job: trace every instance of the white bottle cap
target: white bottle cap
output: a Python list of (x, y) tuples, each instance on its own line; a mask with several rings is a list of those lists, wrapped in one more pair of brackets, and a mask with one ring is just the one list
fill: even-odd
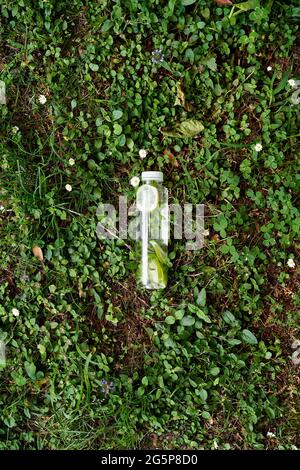
[(142, 172), (141, 179), (142, 177), (142, 181), (147, 181), (151, 180), (159, 182), (163, 182), (163, 173), (158, 171), (144, 171), (146, 172)]

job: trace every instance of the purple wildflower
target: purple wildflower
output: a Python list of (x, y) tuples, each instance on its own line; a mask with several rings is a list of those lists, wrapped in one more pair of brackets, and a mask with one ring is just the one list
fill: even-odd
[(110, 391), (114, 388), (114, 386), (113, 382), (109, 382), (105, 380), (101, 380), (100, 382), (102, 391), (105, 394), (103, 395), (108, 395)]

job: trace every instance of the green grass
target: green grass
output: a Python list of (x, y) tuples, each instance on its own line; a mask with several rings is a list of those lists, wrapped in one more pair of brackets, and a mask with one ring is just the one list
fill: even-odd
[[(299, 280), (299, 105), (290, 102), (294, 91), (288, 80), (300, 80), (299, 57), (298, 2), (259, 1), (246, 11), (218, 6), (214, 1), (196, 0), (186, 7), (183, 1), (87, 2), (72, 0), (63, 5), (51, 0), (42, 2), (0, 1), (0, 79), (6, 83), (6, 105), (0, 105), (0, 279), (0, 341), (6, 345), (6, 363), (0, 362), (0, 449), (124, 449), (147, 448), (178, 449), (291, 449), (299, 448), (299, 366), (292, 364), (292, 342), (299, 338), (300, 301)], [(172, 265), (166, 291), (145, 292), (136, 286), (133, 240), (99, 240), (96, 234), (98, 205), (102, 202), (117, 204), (118, 196), (126, 194), (132, 203), (136, 194), (128, 181), (143, 170), (163, 170), (171, 202), (205, 203), (205, 245), (199, 252), (185, 251), (185, 241), (172, 240), (169, 248)], [(182, 134), (182, 123), (192, 119), (201, 131), (189, 138)], [(43, 263), (32, 255), (34, 244), (43, 249)], [(153, 51), (161, 49), (161, 62), (153, 62)], [(145, 160), (139, 158), (139, 149), (149, 150)], [(48, 100), (43, 105), (38, 101), (41, 94)], [(295, 267), (288, 267), (288, 259), (294, 259)], [(18, 308), (20, 316), (14, 316), (11, 309)]]

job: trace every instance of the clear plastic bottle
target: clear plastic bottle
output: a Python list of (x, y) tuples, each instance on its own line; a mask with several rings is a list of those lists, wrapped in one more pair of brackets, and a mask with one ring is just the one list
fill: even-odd
[(138, 188), (136, 198), (136, 206), (139, 213), (140, 230), (139, 251), (140, 262), (138, 268), (138, 282), (144, 287), (148, 289), (161, 289), (166, 287), (167, 283), (167, 269), (169, 265), (168, 254), (169, 223), (168, 216), (168, 190), (162, 186), (163, 178), (163, 173), (155, 171), (147, 171), (142, 173), (142, 180), (143, 184)]

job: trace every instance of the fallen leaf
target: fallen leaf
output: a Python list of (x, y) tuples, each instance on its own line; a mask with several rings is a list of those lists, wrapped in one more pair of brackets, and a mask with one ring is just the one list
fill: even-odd
[(214, 234), (212, 237), (212, 240), (217, 241), (221, 240), (220, 239), (219, 235), (218, 234)]
[(193, 111), (193, 106), (187, 102), (186, 101), (184, 91), (181, 83), (179, 81), (177, 84), (177, 92), (175, 100), (175, 106), (177, 105), (182, 106), (185, 110), (189, 112)]
[(215, 0), (215, 4), (216, 3), (220, 6), (227, 6), (232, 5), (232, 4), (231, 0)]
[(172, 128), (166, 128), (161, 130), (162, 133), (167, 136), (176, 137), (193, 137), (197, 135), (204, 130), (204, 126), (203, 125), (200, 121), (192, 119), (188, 119), (190, 120), (183, 121), (174, 125)]
[(44, 258), (43, 255), (42, 249), (38, 246), (37, 245), (33, 246), (32, 250), (33, 254), (38, 260), (42, 262)]
[(175, 105), (179, 105), (184, 107), (185, 101), (185, 96), (181, 85), (179, 81), (177, 84), (177, 94), (175, 100)]

